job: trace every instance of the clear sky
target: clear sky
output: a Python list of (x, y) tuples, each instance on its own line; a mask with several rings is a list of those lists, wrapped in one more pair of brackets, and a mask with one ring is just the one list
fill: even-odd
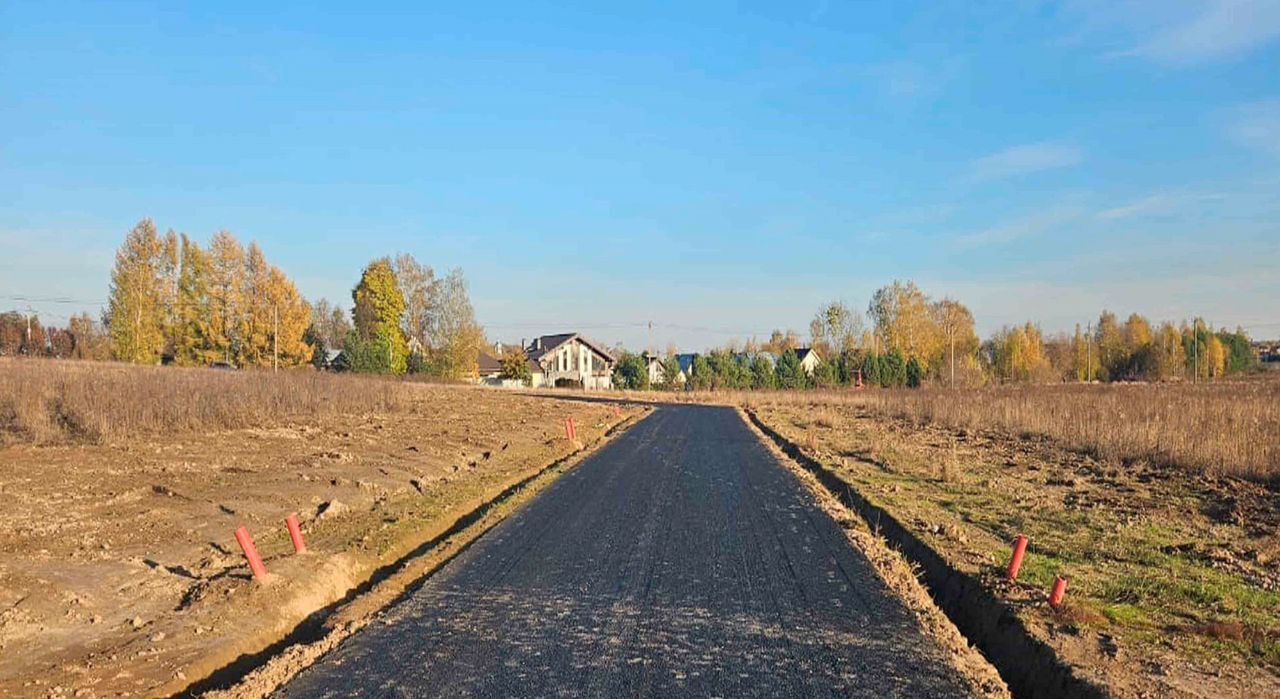
[(605, 342), (647, 343), (645, 321), (654, 320), (654, 345), (693, 349), (781, 327), (803, 331), (819, 304), (836, 297), (863, 309), (873, 289), (896, 278), (914, 278), (930, 295), (958, 297), (973, 309), (981, 332), (1033, 318), (1049, 333), (1094, 319), (1102, 308), (1178, 320), (1195, 314), (1266, 337), (1280, 336), (1280, 0), (1011, 2), (581, 3), (500, 2), (490, 3), (73, 3), (0, 2), (0, 308), (27, 306), (14, 296), (73, 299), (75, 303), (31, 303), (51, 321), (105, 300), (113, 252), (131, 225), (144, 216), (204, 241), (219, 228), (258, 242), (308, 296), (345, 303), (365, 261), (403, 250), (438, 268), (463, 267), (480, 320), (496, 340), (579, 328)]

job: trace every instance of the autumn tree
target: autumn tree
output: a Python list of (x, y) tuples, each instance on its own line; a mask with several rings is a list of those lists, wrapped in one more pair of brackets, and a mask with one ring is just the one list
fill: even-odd
[(171, 359), (174, 355), (174, 343), (175, 327), (179, 321), (179, 301), (178, 294), (180, 275), (180, 244), (178, 234), (170, 228), (161, 240), (161, 249), (158, 261), (158, 296), (161, 313), (162, 330), (165, 340), (163, 354)]
[(364, 270), (360, 281), (354, 288), (352, 293), (354, 304), (353, 314), (354, 330), (349, 336), (344, 350), (353, 358), (353, 369), (366, 372), (404, 374), (407, 368), (407, 342), (400, 324), (404, 309), (404, 302), (389, 259), (381, 258), (370, 263)]
[(1186, 359), (1180, 331), (1170, 322), (1163, 322), (1155, 336), (1156, 374), (1154, 378), (1161, 380), (1169, 380), (1184, 377), (1186, 369)]
[(940, 332), (945, 343), (945, 355), (948, 379), (948, 385), (954, 388), (956, 383), (957, 359), (963, 365), (975, 356), (981, 344), (976, 332), (974, 319), (969, 309), (960, 302), (950, 298), (945, 298), (931, 306), (934, 324)]
[(259, 245), (251, 241), (246, 252), (244, 274), (244, 289), (242, 314), (242, 332), (237, 355), (237, 364), (244, 366), (266, 367), (272, 364), (272, 352), (273, 309), (269, 298), (271, 270)]
[(1029, 322), (1022, 326), (1007, 327), (997, 332), (990, 341), (993, 369), (1000, 378), (1013, 381), (1037, 381), (1044, 380), (1049, 372), (1050, 366), (1044, 353), (1042, 334), (1035, 324)]
[(429, 365), (434, 373), (445, 378), (460, 379), (476, 375), (478, 351), (485, 343), (483, 328), (476, 322), (474, 310), (470, 301), (466, 280), (461, 269), (455, 267), (438, 283), (434, 306), (429, 314), (428, 332), (430, 359)]
[(196, 242), (191, 240), (184, 234), (180, 238), (179, 267), (174, 313), (175, 317), (170, 330), (175, 362), (181, 365), (206, 365), (219, 359), (212, 345), (210, 332), (209, 263), (207, 255)]
[(230, 363), (236, 359), (244, 334), (245, 252), (239, 242), (228, 231), (219, 231), (210, 241), (207, 259), (207, 292), (208, 296), (207, 335), (205, 351), (210, 358)]
[(1114, 314), (1109, 311), (1103, 311), (1099, 318), (1098, 324), (1095, 332), (1095, 345), (1098, 351), (1099, 369), (1099, 375), (1105, 380), (1117, 380), (1122, 374), (1127, 361), (1127, 355), (1123, 333)]
[(269, 269), (266, 299), (272, 309), (273, 323), (271, 334), (273, 365), (288, 367), (300, 366), (311, 360), (313, 348), (305, 342), (305, 333), (310, 323), (311, 312), (309, 305), (303, 298), (292, 281), (277, 267), (273, 265)]
[(794, 331), (789, 329), (784, 332), (775, 328), (772, 332), (769, 340), (761, 346), (761, 350), (777, 355), (781, 354), (788, 350), (794, 350), (800, 347), (799, 335)]
[(1090, 382), (1100, 379), (1100, 362), (1094, 342), (1094, 338), (1090, 335), (1082, 332), (1080, 325), (1076, 323), (1072, 344), (1075, 371), (1074, 376), (1075, 380), (1083, 382)]
[(18, 354), (25, 337), (26, 318), (21, 314), (15, 311), (0, 313), (0, 356), (12, 356)]
[(923, 364), (929, 364), (941, 347), (941, 338), (928, 297), (912, 282), (896, 281), (876, 291), (868, 307), (868, 315), (873, 321), (879, 347), (878, 352), (896, 349), (901, 352), (905, 360), (916, 359)]
[(1238, 328), (1233, 334), (1224, 330), (1218, 333), (1218, 337), (1223, 344), (1226, 352), (1226, 374), (1235, 373), (1247, 371), (1255, 366), (1256, 360), (1249, 337), (1242, 328)]
[(402, 325), (407, 337), (414, 339), (424, 348), (431, 346), (433, 341), (432, 335), (434, 319), (440, 302), (441, 281), (436, 279), (433, 269), (420, 263), (410, 253), (400, 253), (392, 262), (393, 271), (405, 303)]
[(68, 329), (50, 326), (44, 331), (48, 342), (48, 356), (61, 359), (68, 359), (72, 357), (75, 349), (74, 337)]
[(132, 229), (117, 252), (112, 272), (108, 305), (103, 316), (109, 329), (113, 355), (119, 360), (137, 363), (158, 363), (165, 344), (162, 278), (161, 274), (164, 267), (165, 245), (157, 233), (154, 223), (148, 218), (141, 221)]
[(834, 357), (845, 351), (856, 349), (862, 333), (862, 316), (842, 301), (832, 301), (819, 309), (810, 323), (810, 330), (813, 346), (818, 348), (823, 356)]
[(73, 337), (73, 351), (71, 356), (76, 359), (89, 360), (107, 360), (110, 356), (110, 341), (87, 313), (81, 313), (72, 316), (69, 320), (68, 330)]
[(500, 366), (499, 378), (510, 380), (520, 380), (526, 387), (532, 383), (532, 373), (529, 363), (528, 355), (524, 348), (517, 347), (505, 348), (499, 360)]
[(1205, 360), (1208, 378), (1218, 378), (1225, 375), (1227, 363), (1227, 352), (1225, 346), (1217, 334), (1210, 332), (1205, 347)]
[(46, 330), (37, 315), (28, 316), (29, 327), (23, 337), (23, 341), (19, 349), (19, 353), (28, 356), (44, 356), (48, 354), (48, 338)]

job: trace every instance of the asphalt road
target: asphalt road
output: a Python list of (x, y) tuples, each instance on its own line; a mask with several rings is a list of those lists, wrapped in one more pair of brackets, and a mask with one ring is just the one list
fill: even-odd
[(593, 697), (646, 696), (790, 697), (795, 696), (966, 696), (970, 692), (900, 600), (880, 581), (867, 561), (730, 408), (685, 406), (660, 408), (563, 477), (434, 575), (420, 590), (298, 676), (278, 694), (287, 697), (362, 696)]

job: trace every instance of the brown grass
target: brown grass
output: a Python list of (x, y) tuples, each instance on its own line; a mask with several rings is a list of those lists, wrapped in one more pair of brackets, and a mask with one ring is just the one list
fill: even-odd
[(1177, 465), (1213, 473), (1263, 480), (1280, 478), (1280, 382), (1262, 381), (1196, 385), (1026, 386), (956, 392), (939, 390), (876, 392), (863, 399), (868, 407), (884, 414), (968, 429), (996, 429), (1016, 434), (1048, 436), (1068, 446), (1110, 460), (1138, 460)]
[(748, 407), (771, 404), (801, 404), (811, 406), (811, 414), (822, 416), (828, 406), (854, 406), (882, 415), (964, 429), (992, 429), (1022, 436), (1046, 436), (1066, 446), (1109, 461), (1144, 461), (1185, 467), (1197, 471), (1280, 482), (1280, 379), (1262, 377), (1246, 380), (1196, 384), (1022, 385), (953, 391), (944, 389), (856, 390), (842, 389), (816, 391), (687, 393), (663, 394), (662, 398), (683, 402), (727, 403)]
[(411, 409), (414, 386), (394, 381), (319, 373), (307, 369), (284, 372), (228, 371), (49, 360), (0, 360), (0, 442), (54, 443), (75, 441), (108, 442), (128, 437), (208, 429), (229, 429), (276, 424), (291, 418)]

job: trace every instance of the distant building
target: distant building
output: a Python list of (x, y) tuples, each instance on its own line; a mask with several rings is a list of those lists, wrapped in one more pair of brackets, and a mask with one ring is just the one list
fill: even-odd
[(612, 372), (617, 362), (604, 347), (577, 333), (538, 336), (525, 349), (530, 361), (537, 364), (542, 374), (541, 385), (556, 387), (578, 387), (588, 389), (612, 389)]
[(345, 357), (342, 349), (325, 349), (323, 357), (319, 364), (319, 369), (334, 371), (339, 371), (345, 369)]
[(680, 371), (680, 377), (682, 382), (686, 382), (692, 377), (694, 360), (698, 356), (692, 353), (676, 354), (677, 361)]
[[(655, 386), (663, 383), (665, 377), (664, 376), (663, 366), (664, 358), (646, 351), (641, 356), (645, 364), (651, 386)], [(685, 382), (686, 376), (683, 371), (676, 376), (676, 383), (681, 385)]]
[[(477, 361), (479, 383), (486, 385), (510, 388), (519, 388), (526, 387), (525, 383), (518, 379), (505, 379), (501, 376), (502, 370), (501, 356), (508, 348), (497, 342), (491, 350), (479, 350)], [(544, 384), (545, 376), (539, 363), (529, 359), (530, 379), (529, 387), (539, 387)]]
[(822, 360), (815, 348), (797, 348), (795, 351), (797, 357), (800, 361), (801, 366), (807, 374), (812, 375)]

